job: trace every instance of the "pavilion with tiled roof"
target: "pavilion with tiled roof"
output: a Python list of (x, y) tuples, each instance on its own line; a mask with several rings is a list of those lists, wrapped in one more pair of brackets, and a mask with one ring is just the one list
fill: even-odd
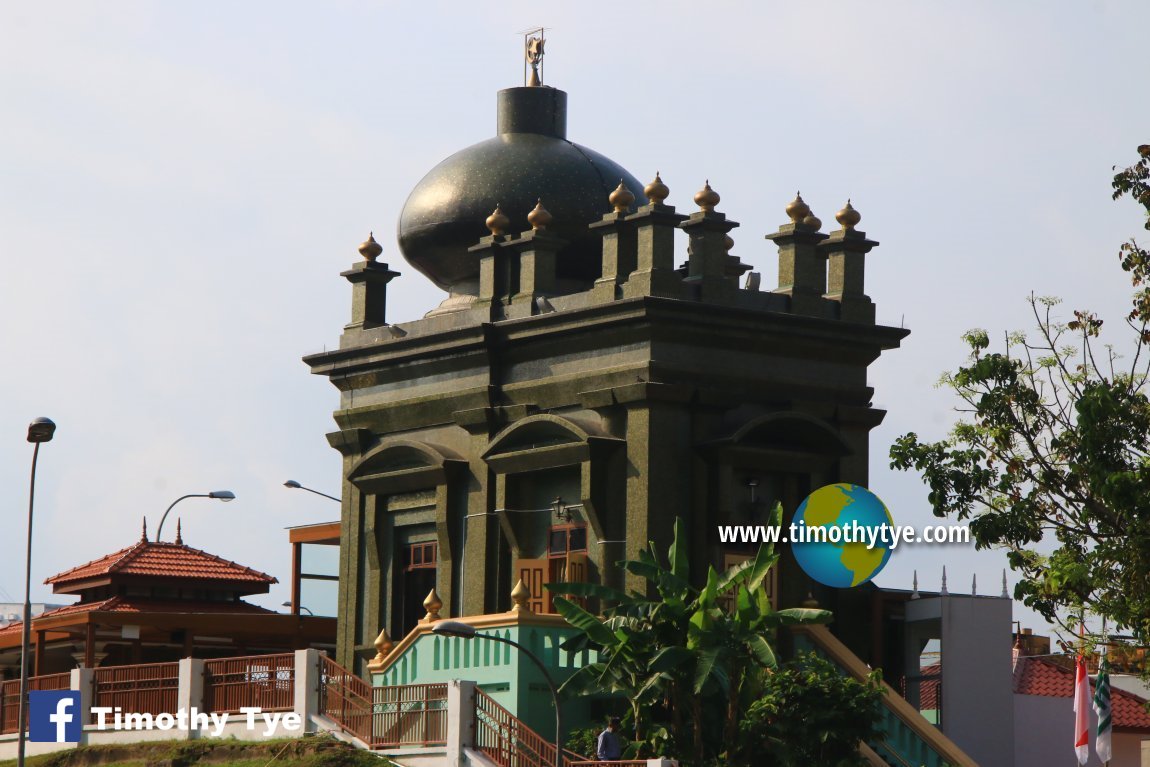
[[(58, 574), (46, 580), (55, 593), (79, 596), (77, 603), (46, 612), (32, 620), (34, 674), (52, 673), (74, 667), (163, 661), (187, 657), (210, 658), (328, 646), (334, 643), (334, 618), (280, 614), (244, 601), (243, 597), (268, 592), (276, 577), (184, 544), (180, 526), (174, 542), (149, 541), (145, 527), (139, 540), (130, 546)], [(22, 630), (19, 621), (0, 628), (0, 672), (17, 670)]]

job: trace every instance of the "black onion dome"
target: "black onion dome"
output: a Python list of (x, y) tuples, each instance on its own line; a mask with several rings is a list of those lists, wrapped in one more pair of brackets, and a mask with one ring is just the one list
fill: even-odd
[(599, 153), (566, 140), (566, 92), (546, 87), (521, 87), (498, 92), (498, 135), (454, 154), (437, 165), (416, 186), (406, 201), (398, 225), (399, 246), (406, 260), (444, 290), (474, 294), (479, 272), (478, 258), (466, 250), (489, 232), (483, 223), (498, 204), (511, 221), (511, 235), (531, 228), (526, 218), (540, 198), (554, 219), (547, 229), (570, 243), (559, 252), (557, 271), (561, 283), (586, 286), (601, 273), (601, 237), (586, 228), (612, 209), (607, 199), (621, 180), (641, 200), (643, 185), (621, 166)]

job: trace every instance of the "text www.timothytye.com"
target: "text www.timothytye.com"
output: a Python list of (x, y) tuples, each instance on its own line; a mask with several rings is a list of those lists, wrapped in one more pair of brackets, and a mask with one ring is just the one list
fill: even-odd
[(800, 522), (784, 527), (765, 525), (718, 525), (720, 543), (816, 543), (849, 544), (860, 543), (871, 549), (881, 546), (893, 550), (903, 543), (916, 543), (937, 544), (970, 542), (969, 528), (963, 525), (949, 525), (927, 526), (919, 530), (912, 526), (885, 525), (867, 526), (854, 521), (844, 525), (830, 525), (810, 526)]

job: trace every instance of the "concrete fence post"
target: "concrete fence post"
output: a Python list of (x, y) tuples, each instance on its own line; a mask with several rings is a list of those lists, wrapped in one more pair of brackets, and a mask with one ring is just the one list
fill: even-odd
[(320, 696), (321, 676), (319, 651), (315, 649), (295, 650), (294, 657), (294, 689), (293, 694), (294, 712), (298, 714), (303, 725), (301, 732), (313, 732), (317, 729), (312, 717), (320, 714)]
[[(70, 690), (80, 692), (79, 714), (82, 718), (83, 725), (91, 724), (91, 707), (93, 703), (93, 692), (94, 670), (89, 668), (77, 668), (70, 671)], [(84, 733), (80, 742), (86, 743), (87, 737)]]
[(467, 767), (469, 762), (463, 750), (474, 748), (475, 718), (475, 693), (476, 685), (475, 681), (452, 680), (447, 683), (447, 715), (446, 754), (448, 767)]
[[(204, 704), (205, 660), (193, 658), (179, 659), (178, 676), (177, 711), (182, 709), (190, 714), (193, 708), (203, 711)], [(196, 727), (189, 727), (181, 735), (188, 740), (197, 739), (200, 734)]]

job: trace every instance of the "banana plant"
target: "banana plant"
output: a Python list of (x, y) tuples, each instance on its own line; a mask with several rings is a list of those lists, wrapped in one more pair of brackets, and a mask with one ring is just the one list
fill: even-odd
[[(599, 617), (562, 595), (553, 599), (558, 612), (581, 633), (565, 644), (565, 649), (597, 648), (600, 658), (569, 678), (560, 690), (573, 695), (606, 692), (621, 694), (630, 701), (637, 743), (643, 740), (646, 726), (657, 709), (668, 714), (672, 744), (701, 762), (708, 750), (704, 707), (719, 704), (723, 710), (722, 741), (732, 748), (739, 735), (738, 723), (763, 676), (778, 667), (772, 641), (779, 627), (830, 622), (829, 611), (799, 608), (775, 611), (762, 584), (779, 558), (772, 545), (763, 544), (754, 558), (721, 572), (710, 566), (701, 586), (691, 579), (686, 535), (680, 518), (664, 562), (659, 558), (652, 542), (636, 558), (619, 563), (627, 571), (643, 578), (653, 586), (653, 596), (587, 583), (548, 583), (553, 592), (571, 597), (596, 598), (607, 606)], [(781, 524), (782, 508), (774, 507), (772, 523)]]

